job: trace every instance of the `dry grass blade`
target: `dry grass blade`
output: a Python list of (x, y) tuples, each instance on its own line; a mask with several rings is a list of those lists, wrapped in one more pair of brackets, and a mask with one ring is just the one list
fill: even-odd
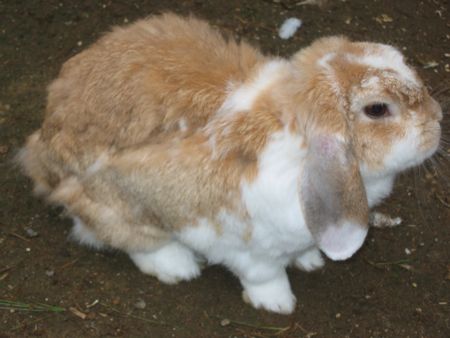
[[(246, 322), (227, 319), (228, 325), (244, 326), (247, 327), (254, 329), (269, 331), (273, 331), (273, 335), (278, 335), (292, 328), (291, 327), (291, 326), (284, 327), (268, 326), (255, 324)], [(217, 316), (215, 316), (219, 319), (223, 320), (223, 317)]]
[(85, 319), (87, 318), (87, 315), (76, 308), (74, 307), (70, 307), (69, 310), (76, 316), (84, 320)]
[(439, 194), (435, 194), (436, 197), (445, 207), (450, 208), (450, 204), (445, 201), (443, 197), (442, 198)]
[(394, 261), (384, 261), (376, 262), (366, 259), (364, 259), (368, 264), (375, 267), (380, 269), (384, 267), (391, 266), (398, 266), (406, 270), (411, 271), (413, 270), (413, 268), (409, 263), (413, 262), (414, 261), (410, 259), (406, 259)]
[(26, 242), (30, 242), (32, 241), (14, 232), (10, 232), (9, 235), (20, 239)]
[(66, 311), (66, 309), (62, 307), (51, 305), (39, 303), (34, 304), (32, 303), (27, 303), (16, 301), (0, 300), (0, 310), (18, 311), (41, 312), (53, 312), (57, 313)]

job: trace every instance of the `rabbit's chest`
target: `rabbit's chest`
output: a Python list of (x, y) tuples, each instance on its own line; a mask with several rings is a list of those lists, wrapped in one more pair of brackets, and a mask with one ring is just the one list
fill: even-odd
[(394, 175), (390, 175), (388, 176), (379, 177), (371, 178), (363, 177), (364, 184), (368, 201), (369, 208), (378, 204), (391, 193), (394, 181)]
[(293, 135), (286, 131), (282, 131), (273, 135), (259, 159), (258, 174), (252, 182), (244, 182), (241, 186), (242, 201), (250, 217), (252, 229), (252, 244), (256, 247), (264, 250), (274, 256), (292, 253), (311, 246), (313, 242), (311, 234), (306, 226), (301, 207), (299, 188), (299, 179), (302, 174), (302, 162), (306, 153), (300, 147), (302, 140), (301, 136)]

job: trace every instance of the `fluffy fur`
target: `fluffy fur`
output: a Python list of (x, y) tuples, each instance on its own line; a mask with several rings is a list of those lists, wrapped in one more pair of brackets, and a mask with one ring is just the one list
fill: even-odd
[[(441, 108), (430, 96), (415, 72), (404, 63), (402, 55), (392, 47), (380, 44), (352, 42), (341, 36), (321, 39), (286, 60), (268, 57), (246, 43), (227, 39), (202, 20), (165, 14), (136, 22), (126, 27), (116, 28), (91, 46), (65, 63), (58, 77), (49, 87), (47, 110), (42, 127), (30, 136), (20, 156), (24, 170), (35, 182), (35, 190), (54, 203), (64, 205), (75, 220), (73, 235), (81, 242), (97, 248), (108, 246), (126, 251), (141, 270), (168, 283), (192, 279), (200, 274), (199, 256), (212, 263), (223, 264), (239, 277), (244, 289), (244, 299), (255, 307), (282, 313), (291, 313), (295, 307), (295, 298), (291, 291), (285, 269), (290, 263), (308, 272), (325, 264), (319, 249), (333, 260), (347, 259), (359, 249), (367, 233), (368, 209), (389, 195), (397, 172), (421, 162), (436, 150), (440, 136)], [(374, 119), (365, 113), (368, 106), (379, 102), (388, 104), (389, 115)]]

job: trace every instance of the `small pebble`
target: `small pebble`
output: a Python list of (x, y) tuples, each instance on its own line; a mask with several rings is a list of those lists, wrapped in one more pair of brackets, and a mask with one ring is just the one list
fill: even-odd
[(134, 305), (135, 308), (143, 310), (141, 309), (145, 309), (146, 305), (146, 302), (143, 300), (141, 299), (137, 301)]
[(222, 321), (221, 319), (220, 325), (224, 327), (230, 325), (230, 320), (228, 319), (223, 319)]
[(411, 254), (411, 250), (407, 248), (405, 248), (405, 251), (406, 255), (410, 255)]
[(338, 313), (334, 316), (338, 319), (342, 316), (340, 315), (342, 314)]
[(38, 232), (37, 232), (31, 228), (26, 228), (25, 231), (27, 235), (29, 238), (33, 238), (38, 236)]
[(50, 277), (54, 276), (54, 272), (55, 274), (54, 270), (46, 270), (45, 273), (48, 277)]
[(386, 14), (382, 14), (374, 18), (379, 24), (388, 23), (389, 23), (393, 22), (393, 18)]
[(413, 282), (412, 285), (414, 288), (417, 288), (418, 284), (417, 286), (417, 283)]

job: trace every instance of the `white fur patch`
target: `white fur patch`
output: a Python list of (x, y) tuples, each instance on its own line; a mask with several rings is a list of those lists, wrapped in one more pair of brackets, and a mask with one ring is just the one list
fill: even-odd
[(180, 130), (180, 131), (184, 132), (188, 130), (188, 123), (186, 119), (185, 118), (181, 118), (178, 122), (178, 126)]
[(301, 148), (302, 138), (291, 134), (288, 130), (283, 130), (272, 135), (272, 136), (259, 158), (258, 175), (254, 181), (250, 183), (243, 182), (241, 187), (242, 197), (252, 221), (255, 225), (254, 238), (267, 252), (274, 256), (282, 255), (311, 246), (312, 242), (312, 236), (307, 228), (302, 214), (299, 197), (299, 186), (298, 181), (301, 174), (302, 162), (307, 151)]
[(142, 272), (148, 274), (156, 276), (161, 281), (168, 284), (173, 284), (183, 280), (190, 280), (200, 275), (200, 268), (193, 252), (183, 245), (175, 241), (172, 241), (158, 249), (146, 252), (129, 252), (130, 257)]
[(373, 76), (367, 79), (364, 79), (361, 83), (361, 87), (364, 88), (370, 88), (379, 86), (380, 78), (376, 76)]
[(412, 69), (405, 64), (403, 56), (400, 52), (393, 47), (388, 45), (376, 44), (376, 48), (371, 48), (364, 56), (360, 57), (349, 55), (348, 58), (352, 61), (378, 69), (389, 69), (393, 70), (399, 74), (404, 80), (417, 86), (421, 86), (416, 76)]
[(384, 173), (379, 176), (372, 177), (364, 173), (368, 171), (361, 168), (362, 176), (366, 192), (368, 203), (369, 208), (371, 208), (379, 203), (391, 193), (393, 187), (395, 174), (390, 175)]
[[(193, 225), (184, 225), (181, 230), (177, 235), (177, 237), (180, 241), (193, 248), (197, 251), (205, 255), (206, 258), (212, 263), (220, 263), (222, 259), (222, 253), (214, 254), (216, 250), (221, 250), (217, 247), (216, 243), (218, 240), (218, 236), (217, 232), (212, 224), (205, 218), (201, 218)], [(217, 256), (217, 258), (213, 257)]]
[(232, 112), (250, 110), (258, 96), (266, 89), (276, 82), (280, 75), (284, 73), (284, 70), (288, 64), (287, 61), (281, 60), (274, 60), (267, 63), (260, 68), (256, 76), (249, 83), (245, 83), (239, 86), (232, 91), (225, 100), (219, 109), (217, 114), (222, 114)]
[(197, 220), (196, 224), (183, 226), (183, 230), (177, 233), (177, 238), (182, 242), (204, 255), (207, 260), (213, 264), (232, 262), (235, 258), (235, 256), (239, 256), (241, 251), (248, 250), (246, 241), (244, 240), (247, 227), (246, 223), (230, 213), (222, 210), (214, 221), (220, 224), (221, 230), (220, 234), (211, 222), (204, 218)]

